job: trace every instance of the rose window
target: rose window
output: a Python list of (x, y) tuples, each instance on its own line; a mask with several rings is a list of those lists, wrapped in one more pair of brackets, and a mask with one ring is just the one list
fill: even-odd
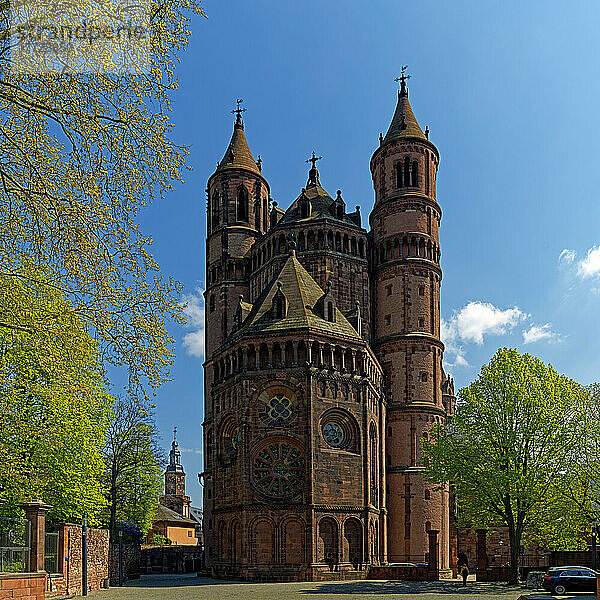
[(271, 425), (282, 426), (290, 420), (293, 414), (293, 407), (292, 403), (288, 397), (282, 394), (277, 394), (271, 398), (266, 407), (266, 416)]
[(302, 451), (287, 441), (272, 443), (265, 447), (254, 457), (253, 466), (253, 475), (254, 483), (261, 492), (271, 497), (284, 497), (292, 495), (299, 491), (304, 480), (305, 466), (305, 459)]
[(337, 423), (327, 423), (322, 427), (323, 436), (326, 442), (331, 446), (336, 448), (340, 448), (344, 446), (344, 432), (341, 426)]
[(321, 418), (320, 423), (321, 434), (324, 441), (329, 447), (352, 452), (358, 452), (360, 446), (359, 442), (360, 438), (359, 431), (355, 418), (347, 411), (335, 408), (325, 412)]

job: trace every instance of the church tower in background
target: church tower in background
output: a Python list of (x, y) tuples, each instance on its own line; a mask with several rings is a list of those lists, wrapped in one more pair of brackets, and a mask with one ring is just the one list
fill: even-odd
[(186, 518), (190, 518), (190, 506), (191, 502), (190, 497), (185, 494), (185, 481), (186, 475), (183, 467), (181, 463), (181, 455), (176, 438), (176, 433), (174, 433), (174, 437), (169, 455), (169, 463), (165, 472), (165, 493), (160, 499), (160, 504), (172, 510)]
[(444, 423), (453, 406), (452, 382), (446, 378), (442, 367), (443, 345), (440, 339), (440, 289), (442, 277), (439, 232), (442, 211), (436, 199), (436, 177), (440, 158), (437, 148), (429, 140), (428, 128), (423, 132), (412, 111), (408, 96), (407, 79), (403, 69), (397, 107), (388, 131), (371, 159), (371, 170), (375, 192), (375, 204), (370, 216), (372, 243), (372, 286), (374, 302), (374, 325), (373, 348), (383, 369), (387, 410), (386, 445), (386, 473), (388, 524), (388, 561), (393, 562), (416, 562), (429, 553), (431, 536), (439, 545), (439, 564), (442, 569), (449, 568), (449, 489), (425, 482), (420, 465), (421, 441), (435, 424)]

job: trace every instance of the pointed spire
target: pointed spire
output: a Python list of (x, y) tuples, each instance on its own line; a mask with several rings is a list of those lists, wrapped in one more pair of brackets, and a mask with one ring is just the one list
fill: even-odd
[(254, 159), (248, 145), (244, 130), (244, 125), (242, 115), (247, 109), (241, 107), (242, 99), (237, 100), (238, 107), (231, 112), (236, 115), (233, 134), (227, 150), (223, 158), (217, 167), (217, 172), (233, 169), (245, 169), (261, 175), (261, 168)]
[(420, 127), (413, 113), (408, 97), (408, 89), (405, 82), (411, 77), (405, 74), (406, 66), (402, 67), (402, 75), (395, 80), (401, 83), (401, 88), (398, 92), (398, 100), (397, 107), (388, 131), (384, 139), (384, 143), (397, 138), (406, 137), (415, 137), (427, 139)]

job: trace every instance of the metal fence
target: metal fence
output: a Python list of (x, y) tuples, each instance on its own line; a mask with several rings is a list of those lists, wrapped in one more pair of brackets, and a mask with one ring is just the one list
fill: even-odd
[(45, 571), (51, 574), (59, 573), (58, 555), (59, 533), (46, 533), (45, 538)]
[(0, 518), (0, 572), (28, 572), (30, 569), (30, 558), (31, 538), (30, 523), (27, 519), (9, 518)]

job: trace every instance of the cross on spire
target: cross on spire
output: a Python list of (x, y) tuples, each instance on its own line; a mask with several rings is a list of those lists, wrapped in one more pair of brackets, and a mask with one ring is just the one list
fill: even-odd
[(322, 159), (323, 157), (321, 156), (317, 157), (313, 149), (312, 157), (305, 161), (307, 163), (312, 163), (312, 168), (315, 169), (316, 169), (316, 163), (317, 161)]
[(407, 96), (406, 81), (412, 77), (406, 74), (407, 65), (401, 66), (401, 76), (396, 78), (395, 81), (400, 83), (401, 88), (399, 93), (403, 96)]
[(174, 440), (176, 440), (177, 428), (178, 427), (174, 427)]
[(237, 106), (237, 108), (231, 111), (232, 113), (237, 115), (236, 122), (237, 124), (241, 123), (242, 119), (242, 112), (246, 112), (247, 108), (242, 108), (241, 105), (244, 101), (243, 99), (238, 99), (236, 100)]

